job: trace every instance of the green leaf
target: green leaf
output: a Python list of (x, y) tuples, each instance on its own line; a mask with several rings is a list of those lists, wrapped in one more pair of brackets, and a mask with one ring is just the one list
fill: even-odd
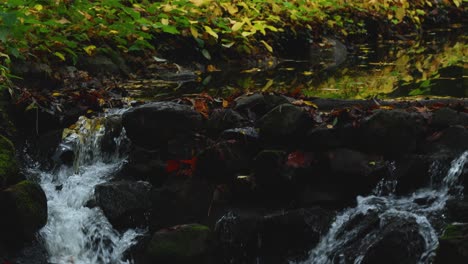
[(65, 59), (65, 55), (62, 53), (58, 52), (54, 52), (55, 57), (56, 56), (63, 61), (67, 60)]
[(218, 39), (219, 36), (218, 35), (212, 28), (208, 26), (204, 26), (205, 30), (208, 34), (212, 36), (216, 39)]
[(267, 50), (271, 53), (273, 52), (273, 48), (265, 41), (263, 40), (259, 41), (264, 45)]
[(206, 59), (211, 60), (211, 56), (209, 52), (207, 51), (209, 50), (204, 49), (200, 52), (202, 52), (202, 54)]

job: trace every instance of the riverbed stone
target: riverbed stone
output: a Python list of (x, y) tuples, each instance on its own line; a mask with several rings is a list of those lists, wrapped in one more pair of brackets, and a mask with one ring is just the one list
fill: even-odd
[(2, 216), (0, 219), (0, 229), (2, 234), (2, 238), (14, 244), (20, 243), (24, 241), (28, 241), (32, 239), (35, 233), (47, 223), (47, 200), (44, 192), (38, 183), (27, 181), (22, 181), (0, 192), (0, 212), (2, 212)]
[(248, 124), (247, 119), (243, 117), (240, 113), (232, 109), (215, 109), (211, 114), (207, 122), (207, 128), (209, 133), (213, 135), (217, 135), (224, 130), (229, 129), (238, 128)]
[(444, 107), (433, 112), (431, 123), (432, 126), (439, 127), (447, 127), (457, 125), (468, 126), (468, 113), (458, 112), (457, 111), (447, 107)]
[(328, 230), (334, 218), (334, 214), (330, 211), (317, 207), (312, 208), (304, 208), (287, 211), (281, 211), (266, 215), (263, 218), (261, 230), (259, 232), (261, 240), (261, 254), (267, 263), (272, 263), (276, 259), (286, 259), (292, 257), (305, 257), (310, 249), (315, 247), (322, 237)]
[(150, 192), (152, 187), (149, 183), (141, 181), (134, 182), (126, 181), (119, 181), (100, 184), (95, 187), (95, 203), (101, 208), (111, 224), (118, 229), (124, 228), (144, 226), (148, 221), (147, 216), (152, 204), (151, 205)]
[(417, 263), (425, 249), (425, 241), (419, 230), (419, 224), (414, 220), (395, 218), (386, 222), (383, 226), (379, 235), (380, 239), (374, 244), (369, 247), (361, 263), (366, 264), (380, 263), (385, 264), (393, 264), (397, 263), (402, 264), (406, 264)]
[(128, 136), (133, 143), (141, 147), (150, 149), (154, 148), (158, 148), (165, 145), (169, 140), (173, 139), (177, 136), (184, 135), (191, 135), (201, 127), (202, 123), (202, 116), (191, 107), (187, 105), (178, 104), (173, 102), (153, 102), (132, 108), (123, 114), (122, 121)]
[(411, 113), (401, 110), (378, 110), (373, 114), (361, 123), (361, 140), (364, 147), (372, 152), (378, 153), (382, 153), (389, 156), (398, 156), (404, 153), (408, 153), (414, 151), (423, 137), (425, 122), (419, 114)]
[(8, 186), (16, 183), (22, 180), (18, 167), (15, 156), (15, 150), (13, 145), (11, 141), (4, 136), (0, 135), (0, 190)]
[(183, 225), (175, 226), (160, 230), (154, 233), (146, 250), (148, 258), (153, 263), (172, 263), (177, 264), (200, 263), (206, 263), (206, 259), (211, 250), (212, 233), (209, 227), (198, 224), (187, 224)]
[(287, 98), (281, 95), (256, 93), (249, 95), (243, 95), (235, 99), (235, 103), (234, 110), (238, 111), (243, 114), (247, 117), (252, 120), (256, 120), (260, 118), (265, 114), (277, 106), (284, 104), (289, 104), (290, 102)]
[(439, 239), (439, 246), (436, 253), (435, 264), (443, 264), (447, 263), (456, 264), (463, 264), (468, 263), (468, 224), (451, 224), (447, 226), (445, 230), (443, 235)]
[(289, 104), (281, 104), (267, 113), (257, 122), (257, 126), (260, 132), (260, 136), (266, 140), (273, 143), (278, 144), (284, 143), (291, 144), (297, 143), (302, 141), (308, 129), (312, 126), (312, 121), (304, 110), (300, 107)]
[(425, 150), (430, 153), (439, 151), (443, 150), (447, 150), (455, 152), (460, 152), (464, 151), (468, 149), (468, 130), (464, 126), (458, 125), (454, 125), (456, 126), (451, 126), (440, 131), (440, 136), (430, 142), (425, 146)]

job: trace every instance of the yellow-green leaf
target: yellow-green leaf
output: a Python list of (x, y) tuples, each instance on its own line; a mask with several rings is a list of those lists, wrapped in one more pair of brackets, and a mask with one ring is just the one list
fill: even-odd
[(216, 39), (218, 39), (218, 35), (215, 31), (214, 32), (212, 28), (208, 26), (204, 26), (205, 30), (208, 34), (212, 36)]
[(263, 40), (259, 41), (264, 45), (267, 50), (272, 53), (273, 52), (273, 48), (265, 41)]
[(190, 31), (192, 35), (194, 38), (198, 38), (199, 36), (199, 34), (196, 28), (194, 27), (190, 27)]
[(94, 45), (90, 45), (82, 49), (87, 53), (87, 54), (91, 56), (92, 55), (93, 55), (97, 47)]
[(235, 22), (233, 26), (231, 28), (232, 31), (234, 32), (239, 30), (244, 24), (244, 22)]
[(65, 57), (63, 53), (58, 52), (54, 52), (55, 57), (56, 56), (63, 61), (65, 61)]

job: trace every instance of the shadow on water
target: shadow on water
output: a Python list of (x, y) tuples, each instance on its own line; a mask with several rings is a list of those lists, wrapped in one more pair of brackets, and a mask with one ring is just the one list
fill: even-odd
[(418, 40), (404, 39), (396, 41), (389, 41), (359, 45), (345, 50), (331, 37), (323, 50), (310, 49), (304, 52), (304, 60), (294, 60), (280, 59), (258, 63), (275, 67), (266, 67), (251, 65), (214, 65), (222, 71), (207, 72), (191, 80), (179, 81), (172, 81), (152, 79), (138, 80), (126, 85), (133, 97), (144, 99), (151, 99), (174, 96), (190, 93), (206, 92), (214, 96), (226, 97), (240, 93), (262, 91), (281, 92), (295, 95), (303, 94), (309, 97), (340, 98), (368, 98), (377, 96), (383, 98), (392, 98), (412, 96), (437, 96), (468, 97), (468, 87), (467, 70), (464, 66), (468, 53), (467, 36), (463, 35), (462, 27), (427, 32)]

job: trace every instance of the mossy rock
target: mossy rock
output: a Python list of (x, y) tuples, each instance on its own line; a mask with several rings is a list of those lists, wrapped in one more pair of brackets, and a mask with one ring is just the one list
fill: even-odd
[(451, 224), (446, 227), (444, 234), (439, 238), (439, 246), (437, 250), (436, 257), (434, 263), (437, 264), (447, 263), (456, 264), (464, 264), (468, 263), (468, 224)]
[(203, 263), (203, 259), (207, 257), (207, 253), (210, 251), (211, 232), (208, 227), (198, 224), (187, 224), (173, 227), (156, 232), (153, 236), (147, 248), (147, 255), (150, 261), (154, 263), (172, 263), (176, 264), (189, 263)]
[(2, 216), (0, 219), (0, 231), (3, 237), (2, 238), (5, 242), (19, 243), (23, 241), (31, 240), (36, 232), (46, 224), (47, 220), (47, 200), (45, 194), (40, 185), (31, 181), (24, 180), (0, 192), (0, 211)]
[(15, 150), (12, 142), (5, 137), (0, 134), (0, 190), (10, 185), (14, 184), (18, 182), (22, 179), (19, 173), (18, 165), (15, 158)]

